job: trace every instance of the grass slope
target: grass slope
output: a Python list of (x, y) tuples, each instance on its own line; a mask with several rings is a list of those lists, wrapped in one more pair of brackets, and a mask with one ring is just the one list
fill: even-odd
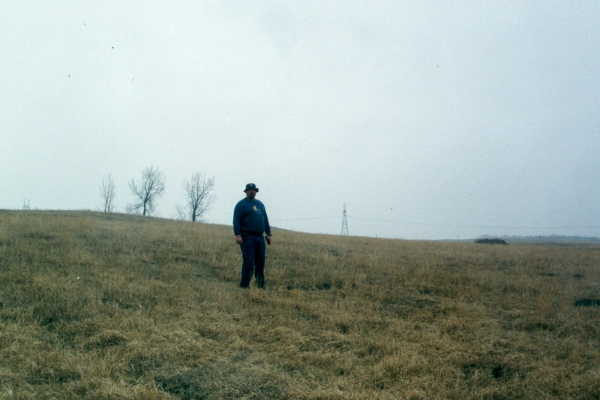
[(578, 298), (600, 298), (600, 247), (486, 246), (463, 243), (436, 243), (312, 235), (278, 231), (267, 261), (268, 291), (237, 289), (240, 255), (228, 227), (88, 213), (1, 212), (0, 217), (0, 399), (424, 399), (572, 399), (585, 400), (600, 399), (600, 307), (575, 307)]

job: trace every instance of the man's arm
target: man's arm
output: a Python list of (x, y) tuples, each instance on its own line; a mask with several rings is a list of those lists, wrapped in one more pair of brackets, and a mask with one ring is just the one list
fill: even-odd
[(240, 205), (239, 203), (235, 206), (234, 210), (233, 221), (233, 229), (236, 241), (241, 244), (242, 243), (241, 232), (241, 214)]
[(270, 238), (271, 234), (271, 229), (268, 218), (267, 214), (266, 209), (263, 204), (264, 217), (265, 221), (265, 231), (268, 237), (269, 236)]

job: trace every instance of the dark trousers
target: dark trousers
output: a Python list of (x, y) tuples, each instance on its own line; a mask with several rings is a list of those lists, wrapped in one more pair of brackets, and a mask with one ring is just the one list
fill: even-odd
[(240, 246), (242, 251), (243, 263), (241, 273), (241, 278), (240, 287), (248, 288), (254, 272), (258, 288), (264, 288), (264, 271), (266, 251), (265, 241), (263, 236), (243, 235), (243, 242)]

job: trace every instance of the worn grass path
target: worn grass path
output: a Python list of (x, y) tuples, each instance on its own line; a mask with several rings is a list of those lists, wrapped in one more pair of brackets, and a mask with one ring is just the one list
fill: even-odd
[(228, 227), (204, 225), (118, 215), (107, 217), (95, 213), (0, 212), (0, 399), (497, 399), (561, 399), (596, 400), (600, 398), (600, 307), (575, 306), (578, 300), (600, 298), (600, 247), (486, 246), (324, 236), (278, 231), (267, 261), (268, 290), (238, 290), (240, 255)]

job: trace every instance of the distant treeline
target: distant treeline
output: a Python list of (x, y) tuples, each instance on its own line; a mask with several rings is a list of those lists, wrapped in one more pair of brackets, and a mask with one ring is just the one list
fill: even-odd
[(540, 235), (520, 236), (516, 235), (494, 236), (485, 235), (476, 240), (487, 239), (500, 239), (510, 243), (520, 242), (523, 243), (600, 243), (600, 238), (596, 237), (577, 236), (569, 235)]

